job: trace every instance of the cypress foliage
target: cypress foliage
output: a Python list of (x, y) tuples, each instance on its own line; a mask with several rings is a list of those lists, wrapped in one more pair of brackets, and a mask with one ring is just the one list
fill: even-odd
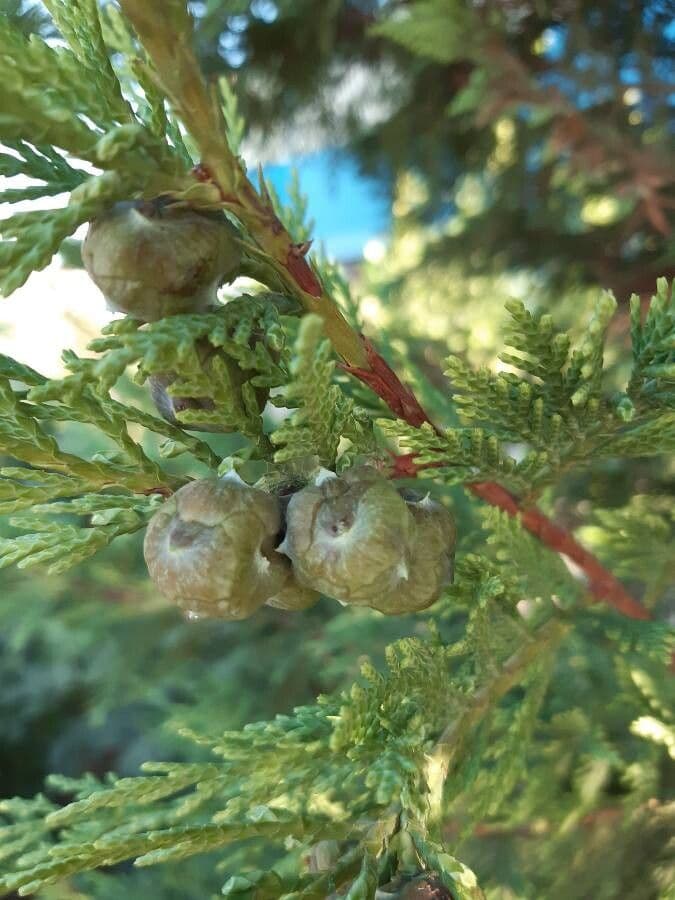
[[(570, 480), (611, 462), (665, 456), (675, 445), (675, 304), (672, 284), (661, 278), (646, 311), (637, 297), (631, 303), (631, 355), (609, 337), (617, 302), (601, 293), (580, 334), (516, 300), (507, 304), (500, 372), (451, 354), (445, 364), (450, 390), (429, 382), (405, 351), (394, 326), (377, 339), (410, 376), (407, 388), (378, 350), (353, 327), (359, 303), (330, 263), (308, 259), (306, 213), (299, 190), (285, 209), (264, 185), (254, 189), (236, 152), (243, 128), (233, 94), (207, 92), (192, 49), (191, 22), (183, 0), (121, 0), (122, 14), (93, 0), (50, 0), (48, 8), (67, 48), (24, 35), (8, 21), (0, 21), (0, 75), (7, 86), (0, 117), (1, 171), (40, 182), (0, 195), (8, 203), (69, 192), (66, 207), (15, 213), (1, 223), (0, 287), (8, 295), (51, 259), (66, 237), (122, 200), (180, 202), (206, 215), (227, 217), (256, 288), (209, 310), (147, 322), (117, 319), (90, 346), (86, 359), (66, 351), (66, 377), (53, 380), (9, 357), (0, 357), (1, 514), (10, 518), (0, 543), (0, 567), (41, 565), (21, 614), (39, 655), (90, 616), (91, 646), (64, 648), (65, 682), (84, 677), (101, 710), (150, 694), (155, 726), (164, 717), (179, 736), (133, 776), (106, 774), (51, 775), (44, 795), (0, 800), (0, 891), (46, 896), (210, 896), (216, 891), (240, 899), (410, 896), (422, 877), (456, 900), (517, 897), (667, 898), (675, 877), (666, 849), (674, 811), (668, 800), (668, 760), (674, 753), (673, 685), (666, 672), (674, 647), (663, 609), (672, 574), (673, 504), (665, 497), (628, 496), (620, 507), (596, 510), (577, 536), (550, 519)], [(79, 564), (88, 590), (94, 553), (108, 560), (145, 526), (167, 497), (194, 478), (228, 473), (269, 490), (309, 482), (321, 468), (342, 471), (364, 461), (453, 507), (461, 534), (454, 581), (424, 613), (385, 620), (368, 608), (334, 611), (328, 599), (308, 611), (265, 610), (245, 623), (176, 625), (140, 573), (109, 581), (128, 596), (124, 606), (50, 604), (65, 570)], [(182, 409), (171, 422), (152, 413), (123, 386), (130, 371), (139, 383), (171, 371), (170, 395), (206, 399), (209, 409)], [(430, 53), (439, 3), (415, 3), (427, 25), (412, 38), (393, 21), (383, 31)], [(62, 424), (87, 425), (97, 452), (67, 450)], [(87, 654), (92, 646), (117, 656), (118, 682), (109, 686)], [(153, 648), (164, 639), (181, 645), (179, 670), (168, 675)], [(281, 422), (260, 414), (260, 391), (291, 413)], [(236, 696), (235, 674), (266, 698), (256, 704)], [(190, 433), (205, 420), (239, 446)], [(18, 639), (3, 663), (12, 675), (21, 671), (23, 647)], [(248, 648), (273, 648), (285, 664), (276, 671)], [(294, 668), (319, 698), (285, 689)], [(124, 671), (127, 646), (141, 661), (136, 680)], [(275, 688), (295, 707), (281, 713), (267, 695)]]

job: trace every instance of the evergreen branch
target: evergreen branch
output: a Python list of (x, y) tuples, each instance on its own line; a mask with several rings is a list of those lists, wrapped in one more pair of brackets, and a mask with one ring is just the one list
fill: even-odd
[[(96, 493), (82, 495), (73, 500), (31, 506), (31, 513), (12, 518), (9, 523), (14, 527), (32, 532), (13, 538), (0, 540), (0, 569), (16, 563), (19, 568), (48, 563), (47, 574), (58, 574), (80, 563), (100, 550), (120, 535), (133, 533), (144, 527), (157, 507), (158, 496), (148, 499)], [(47, 517), (62, 514), (68, 515), (91, 516), (90, 524), (85, 527), (70, 525)]]
[(128, 185), (124, 178), (112, 172), (88, 179), (72, 191), (68, 206), (62, 209), (18, 213), (0, 223), (1, 232), (3, 239), (0, 243), (0, 290), (6, 297), (24, 283), (32, 272), (44, 268), (50, 261), (65, 238), (72, 234), (78, 226), (94, 217), (107, 206), (128, 194)]
[(239, 109), (238, 98), (227, 77), (221, 76), (218, 81), (218, 86), (223, 117), (226, 123), (228, 142), (233, 154), (239, 154), (246, 130), (246, 122)]
[[(624, 614), (637, 618), (648, 618), (648, 614), (641, 604), (634, 600), (616, 578), (591, 554), (580, 545), (569, 532), (553, 523), (536, 507), (522, 507), (516, 498), (496, 482), (476, 482), (467, 484), (468, 489), (487, 502), (504, 510), (510, 515), (521, 515), (523, 526), (536, 537), (557, 552), (563, 553), (583, 569), (588, 578), (590, 592), (596, 599), (608, 603)], [(356, 362), (345, 353), (345, 345), (338, 343), (327, 329), (335, 349), (346, 361), (342, 368), (370, 387), (398, 417), (416, 429), (426, 423), (440, 434), (413, 394), (398, 378), (370, 341), (360, 336), (366, 359), (366, 366)], [(588, 368), (589, 375), (597, 382), (597, 357), (591, 355), (595, 351), (592, 347), (579, 358), (575, 384), (583, 373), (584, 365)], [(417, 468), (410, 457), (397, 473), (413, 478), (417, 473)], [(577, 402), (581, 403), (588, 396), (585, 391), (583, 395), (578, 395)]]
[(0, 140), (13, 142), (17, 140), (34, 141), (40, 144), (49, 144), (64, 149), (76, 157), (87, 158), (101, 133), (93, 130), (79, 118), (75, 117), (65, 105), (57, 105), (51, 97), (43, 91), (42, 85), (26, 84), (16, 91), (8, 90), (3, 91), (3, 103), (0, 115)]
[(473, 695), (464, 710), (449, 723), (438, 738), (427, 768), (427, 779), (430, 791), (429, 807), (432, 820), (439, 821), (442, 808), (443, 787), (450, 771), (459, 762), (466, 740), (488, 710), (520, 681), (524, 672), (535, 662), (554, 650), (568, 631), (568, 626), (557, 620), (549, 620), (520, 648), (507, 660), (492, 678)]
[[(455, 366), (465, 390), (483, 395), (463, 412), (498, 419), (495, 426), (441, 431), (375, 348), (344, 321), (334, 300), (340, 287), (325, 269), (311, 270), (302, 205), (296, 197), (297, 217), (281, 213), (262, 180), (256, 194), (228, 143), (238, 130), (232, 97), (225, 117), (205, 90), (189, 46), (186, 4), (180, 0), (120, 0), (129, 9), (153, 60), (135, 59), (147, 99), (136, 119), (105, 132), (95, 121), (89, 159), (130, 179), (129, 192), (157, 191), (160, 183), (184, 190), (180, 199), (227, 209), (247, 227), (247, 247), (261, 266), (309, 312), (301, 324), (291, 381), (270, 295), (247, 299), (235, 316), (235, 300), (218, 315), (176, 317), (171, 323), (116, 322), (95, 346), (104, 356), (90, 361), (68, 356), (72, 376), (51, 383), (29, 368), (0, 357), (1, 443), (39, 469), (0, 469), (0, 511), (33, 510), (10, 522), (33, 533), (0, 542), (0, 564), (46, 562), (59, 572), (121, 535), (144, 527), (160, 499), (137, 494), (165, 492), (182, 479), (168, 477), (127, 433), (125, 418), (180, 439), (181, 430), (112, 400), (106, 393), (131, 363), (141, 375), (168, 376), (168, 397), (211, 397), (222, 409), (247, 377), (224, 423), (252, 436), (261, 431), (257, 394), (286, 385), (299, 410), (280, 432), (286, 450), (309, 448), (333, 466), (344, 428), (354, 430), (352, 400), (335, 385), (325, 328), (347, 371), (375, 392), (408, 429), (414, 452), (395, 461), (394, 474), (413, 474), (453, 458), (442, 473), (505, 511), (490, 518), (498, 562), (467, 555), (459, 560), (458, 581), (430, 614), (459, 639), (444, 645), (433, 623), (431, 641), (412, 636), (388, 646), (382, 673), (367, 663), (352, 689), (208, 742), (220, 762), (148, 764), (154, 777), (51, 780), (75, 801), (64, 807), (44, 800), (0, 802), (0, 813), (16, 822), (0, 829), (0, 858), (12, 859), (13, 875), (0, 876), (0, 891), (32, 892), (72, 874), (134, 858), (140, 868), (259, 838), (290, 851), (278, 868), (229, 880), (222, 894), (262, 900), (324, 898), (337, 891), (353, 900), (373, 900), (398, 867), (432, 871), (456, 900), (483, 900), (474, 873), (426, 837), (429, 796), (432, 824), (440, 824), (444, 798), (465, 798), (467, 831), (484, 815), (531, 819), (544, 807), (564, 834), (600, 801), (610, 779), (626, 778), (626, 807), (651, 796), (664, 750), (675, 747), (667, 689), (651, 682), (650, 663), (660, 675), (666, 624), (625, 621), (605, 610), (577, 611), (568, 652), (554, 653), (568, 628), (553, 619), (537, 630), (519, 619), (516, 606), (524, 598), (539, 623), (575, 581), (545, 546), (579, 561), (591, 591), (629, 615), (648, 615), (596, 559), (528, 502), (530, 486), (571, 464), (588, 445), (600, 454), (662, 450), (673, 394), (672, 326), (662, 307), (644, 321), (634, 307), (635, 375), (620, 400), (601, 398), (604, 335), (613, 302), (606, 296), (583, 344), (570, 356), (566, 336), (554, 333), (552, 320), (512, 303), (511, 362), (525, 374), (495, 378)], [(102, 40), (96, 0), (49, 0), (85, 72), (100, 67), (100, 90), (112, 95), (108, 54)], [(84, 459), (63, 453), (48, 431), (53, 422), (69, 419), (93, 425), (122, 451)], [(185, 188), (183, 143), (158, 81), (168, 86), (169, 96), (206, 152), (195, 183)], [(617, 741), (617, 703), (606, 726), (594, 710), (615, 695), (617, 676), (629, 714), (628, 745)], [(336, 844), (331, 866), (303, 872), (302, 844), (321, 838)], [(5, 227), (16, 240), (45, 219), (19, 215)], [(509, 455), (506, 444), (512, 435), (534, 447), (520, 464)], [(194, 343), (210, 342), (216, 361), (209, 376)], [(246, 845), (246, 866), (257, 857), (269, 868), (270, 847)], [(184, 438), (181, 444), (216, 469), (213, 452)], [(577, 705), (582, 685), (592, 683), (595, 707)], [(68, 124), (47, 111), (49, 137)], [(561, 749), (561, 734), (567, 757), (553, 773), (549, 761)], [(181, 424), (208, 418), (192, 410), (174, 417)], [(357, 626), (386, 628), (355, 611)], [(322, 628), (314, 658), (327, 659)], [(534, 755), (541, 777), (523, 777)], [(554, 666), (559, 677), (551, 698), (548, 680)], [(489, 478), (515, 485), (523, 500)], [(617, 643), (621, 652), (607, 653), (602, 641)], [(424, 0), (429, 10), (452, 1)], [(30, 165), (28, 144), (18, 165)], [(72, 517), (86, 517), (84, 528), (71, 524)], [(258, 301), (269, 311), (256, 319)], [(361, 388), (349, 381), (352, 398)]]
[(281, 277), (284, 285), (302, 304), (306, 311), (318, 314), (324, 319), (326, 333), (339, 355), (351, 365), (362, 366), (368, 362), (360, 336), (352, 330), (335, 303), (325, 292), (314, 270), (305, 257), (307, 245), (295, 243), (275, 212), (270, 196), (258, 193), (246, 175), (241, 161), (228, 145), (226, 125), (219, 105), (208, 93), (191, 45), (192, 29), (184, 0), (122, 0), (121, 6), (136, 30), (154, 65), (159, 81), (200, 148), (203, 162), (195, 171), (196, 178), (214, 186), (214, 197), (242, 222)]
[(632, 597), (614, 575), (602, 565), (600, 561), (580, 544), (569, 531), (555, 524), (537, 506), (523, 507), (513, 495), (500, 485), (493, 482), (475, 482), (467, 485), (469, 490), (486, 502), (503, 510), (510, 516), (519, 517), (523, 527), (552, 550), (562, 554), (579, 566), (588, 580), (588, 588), (594, 599), (607, 603), (623, 614), (632, 618), (643, 619), (650, 618), (648, 611)]
[[(494, 431), (486, 437), (482, 429), (441, 431), (426, 418), (420, 422), (419, 410), (396, 410), (403, 423), (384, 422), (384, 431), (400, 436), (410, 452), (394, 459), (393, 477), (415, 477), (421, 469), (435, 469), (451, 483), (464, 477), (466, 488), (486, 502), (521, 520), (522, 526), (544, 544), (574, 562), (585, 574), (591, 595), (629, 617), (649, 619), (649, 612), (629, 594), (609, 569), (579, 543), (572, 534), (549, 520), (535, 504), (519, 499), (501, 484), (487, 479), (496, 475), (530, 491), (533, 481), (589, 456), (644, 455), (669, 450), (675, 436), (672, 412), (668, 410), (673, 385), (673, 295), (665, 280), (661, 280), (643, 325), (637, 303), (632, 306), (634, 367), (626, 395), (611, 403), (601, 396), (602, 361), (605, 331), (615, 303), (611, 295), (603, 295), (580, 346), (571, 352), (568, 336), (554, 332), (550, 316), (533, 316), (519, 303), (508, 304), (513, 320), (508, 339), (518, 354), (502, 354), (502, 358), (526, 372), (532, 381), (519, 380), (514, 374), (492, 376), (486, 369), (474, 374), (460, 361), (451, 360), (451, 373), (468, 395), (459, 399), (463, 416), (485, 421)], [(499, 438), (529, 442), (534, 448), (520, 464), (500, 453)]]
[[(128, 119), (130, 111), (119, 93), (119, 84), (113, 94), (115, 100), (110, 103), (110, 92), (106, 90), (102, 94), (100, 81), (88, 70), (85, 78), (82, 73), (83, 63), (70, 49), (50, 47), (43, 39), (35, 36), (27, 39), (4, 17), (0, 25), (0, 73), (4, 82), (11, 87), (12, 92), (24, 93), (47, 85), (48, 94), (62, 106), (70, 106), (79, 112), (87, 115), (97, 123), (112, 125), (115, 119)], [(102, 102), (108, 102), (108, 116), (101, 117)]]
[(15, 513), (45, 501), (71, 497), (96, 488), (95, 484), (70, 475), (23, 467), (7, 467), (0, 468), (0, 514)]
[[(373, 881), (376, 869), (362, 860), (375, 855), (403, 821), (420, 824), (426, 836), (427, 799), (425, 773), (434, 789), (442, 790), (436, 779), (443, 774), (439, 755), (449, 732), (448, 718), (453, 716), (457, 760), (469, 733), (567, 629), (549, 621), (512, 656), (499, 650), (503, 665), (456, 683), (462, 669), (450, 676), (448, 665), (456, 656), (455, 647), (443, 645), (434, 631), (430, 642), (408, 637), (387, 648), (387, 670), (380, 675), (369, 663), (363, 667), (363, 682), (339, 696), (322, 698), (315, 706), (297, 708), (293, 714), (254, 724), (209, 742), (222, 760), (217, 763), (148, 763), (144, 768), (153, 775), (119, 779), (51, 779), (52, 786), (76, 798), (64, 808), (36, 803), (31, 815), (33, 850), (29, 844), (21, 807), (9, 811), (17, 823), (4, 829), (13, 855), (20, 855), (13, 873), (0, 878), (0, 890), (28, 893), (75, 873), (133, 858), (138, 867), (180, 859), (250, 838), (281, 842), (288, 837), (312, 843), (325, 838), (360, 842), (355, 850), (348, 849), (325, 876), (299, 875), (290, 889), (292, 897), (323, 898), (327, 887), (356, 878), (367, 869), (366, 883)], [(472, 873), (465, 867), (430, 844), (423, 851), (462, 897), (480, 898)], [(337, 812), (328, 817), (312, 809), (312, 797), (326, 795), (337, 805), (355, 790), (360, 797), (356, 819)], [(259, 883), (262, 897), (280, 896), (277, 876)], [(226, 896), (246, 887), (243, 881), (228, 881)], [(61, 831), (56, 847), (44, 840), (53, 828)], [(270, 795), (270, 784), (283, 785), (281, 796)], [(432, 760), (424, 751), (436, 746)], [(254, 752), (257, 766), (249, 765)]]
[(413, 832), (412, 839), (419, 854), (428, 870), (438, 872), (443, 882), (453, 893), (457, 900), (486, 900), (485, 895), (479, 885), (475, 873), (460, 861), (444, 851), (443, 847)]
[[(44, 0), (46, 5), (55, 23), (79, 60), (80, 65), (78, 74), (80, 81), (87, 82), (89, 89), (94, 91), (97, 97), (94, 106), (99, 109), (103, 106), (111, 122), (116, 121), (134, 120), (133, 113), (123, 97), (119, 83), (111, 64), (103, 37), (97, 0)], [(86, 70), (86, 76), (82, 77), (82, 69)]]
[[(97, 516), (96, 528), (83, 533), (77, 529), (64, 538), (64, 545), (98, 547), (120, 534), (135, 530), (146, 523), (153, 500), (138, 495), (169, 493), (183, 482), (161, 469), (128, 434), (127, 423), (141, 418), (144, 425), (153, 425), (153, 419), (120, 403), (96, 394), (89, 385), (83, 384), (75, 391), (50, 391), (54, 384), (34, 370), (0, 354), (0, 450), (22, 461), (27, 468), (7, 467), (0, 470), (0, 511), (13, 514), (30, 507), (40, 514), (62, 513)], [(73, 421), (91, 424), (119, 446), (121, 453), (97, 453), (90, 460), (63, 451), (44, 425), (55, 421)], [(3, 555), (7, 561), (32, 555), (39, 549), (58, 548), (54, 533), (54, 523), (41, 517), (34, 521), (24, 515), (16, 526), (33, 530), (34, 534), (17, 538), (13, 548), (6, 544)], [(34, 505), (70, 497), (67, 508), (51, 502), (48, 508)], [(183, 444), (200, 458), (199, 448), (186, 435)], [(28, 399), (31, 391), (42, 392), (44, 402), (36, 403)], [(137, 495), (130, 499), (119, 493), (107, 493), (112, 488)], [(14, 387), (12, 382), (23, 383), (27, 388)]]
[[(86, 179), (87, 175), (81, 170), (73, 168), (64, 157), (59, 154), (49, 145), (38, 145), (34, 147), (25, 141), (5, 142), (5, 146), (13, 151), (16, 155), (0, 153), (0, 174), (6, 177), (21, 175), (46, 182), (50, 185), (58, 186), (62, 191), (74, 189), (79, 184)], [(7, 192), (3, 192), (2, 197), (7, 198)]]
[(358, 873), (363, 854), (362, 847), (358, 846), (347, 853), (339, 860), (336, 866), (324, 874), (312, 880), (310, 884), (299, 891), (293, 900), (324, 900), (334, 886), (340, 886)]
[(334, 468), (341, 437), (349, 430), (353, 433), (356, 427), (353, 417), (353, 406), (333, 380), (334, 363), (330, 343), (323, 335), (323, 320), (314, 314), (302, 318), (295, 347), (295, 353), (290, 367), (291, 381), (283, 391), (282, 401), (285, 406), (294, 408), (294, 412), (271, 436), (272, 443), (281, 446), (275, 453), (275, 460), (280, 462), (309, 457), (316, 457), (322, 466)]
[[(186, 166), (192, 166), (192, 160), (184, 145), (179, 129), (167, 113), (164, 94), (158, 86), (153, 76), (152, 67), (143, 53), (139, 49), (131, 28), (118, 7), (107, 3), (101, 10), (101, 24), (106, 43), (118, 53), (117, 67), (126, 75), (125, 86), (133, 92), (138, 115), (150, 132), (163, 142), (169, 141), (174, 147)], [(136, 82), (140, 90), (136, 90)]]
[[(129, 412), (106, 396), (130, 365), (138, 365), (140, 381), (154, 375), (167, 382), (167, 397), (199, 398), (203, 408), (179, 410), (175, 417), (179, 424), (209, 427), (221, 431), (235, 430), (255, 440), (263, 439), (259, 396), (286, 382), (283, 359), (284, 335), (280, 327), (273, 294), (254, 296), (243, 295), (207, 313), (170, 316), (145, 326), (140, 320), (128, 319), (111, 322), (104, 331), (104, 336), (92, 342), (89, 348), (102, 354), (100, 358), (80, 359), (73, 354), (66, 354), (71, 375), (33, 387), (28, 399), (40, 402), (68, 399), (74, 409), (82, 410), (83, 399), (96, 397), (91, 411), (96, 417), (93, 422), (114, 440), (126, 434), (124, 419), (128, 417), (186, 447), (206, 463), (213, 463), (214, 457), (209, 448), (183, 432), (178, 427), (136, 410)], [(139, 452), (133, 443), (122, 448), (127, 452)], [(54, 408), (44, 407), (46, 416)]]
[[(299, 821), (286, 823), (275, 818), (271, 821), (233, 823), (166, 828), (141, 835), (125, 834), (118, 836), (113, 832), (69, 854), (68, 849), (49, 860), (0, 881), (0, 888), (9, 891), (20, 889), (22, 894), (32, 893), (40, 887), (51, 884), (71, 875), (103, 865), (108, 866), (136, 857), (137, 864), (148, 865), (180, 858), (221, 848), (232, 842), (258, 837), (279, 837), (291, 833), (298, 836), (315, 834), (318, 826)], [(338, 826), (333, 828), (333, 833), (340, 835), (345, 829)]]
[[(648, 611), (633, 598), (613, 574), (591, 553), (582, 546), (569, 531), (555, 524), (535, 505), (525, 505), (502, 485), (492, 481), (470, 481), (464, 484), (467, 489), (485, 502), (502, 510), (510, 516), (519, 518), (523, 527), (550, 549), (565, 556), (581, 568), (588, 581), (588, 590), (595, 599), (610, 605), (623, 614), (632, 618), (643, 619), (650, 618)], [(416, 478), (421, 471), (441, 467), (442, 463), (437, 462), (417, 464), (414, 453), (394, 458), (393, 477)]]
[(419, 426), (427, 417), (411, 391), (404, 386), (386, 362), (375, 350), (372, 344), (350, 326), (336, 303), (325, 291), (315, 271), (306, 259), (307, 242), (295, 243), (275, 212), (274, 205), (262, 182), (260, 195), (247, 177), (241, 163), (228, 144), (226, 126), (220, 108), (209, 96), (190, 42), (192, 35), (191, 24), (184, 0), (172, 0), (168, 5), (157, 0), (121, 0), (122, 9), (131, 21), (155, 66), (158, 78), (201, 150), (203, 163), (194, 170), (197, 178), (213, 185), (224, 206), (240, 219), (278, 273), (283, 283), (301, 303), (306, 312), (319, 314), (323, 319), (326, 334), (338, 355), (344, 360), (346, 369), (371, 387), (405, 421)]
[[(672, 552), (675, 523), (675, 503), (670, 498), (651, 496), (635, 495), (626, 508), (613, 510), (595, 509), (592, 517), (593, 523), (583, 527), (581, 531), (585, 540), (596, 549), (603, 561), (612, 564), (621, 576), (641, 580), (646, 586), (644, 604), (650, 609), (656, 601), (675, 581), (675, 557)], [(651, 537), (646, 545), (644, 538), (645, 533)]]

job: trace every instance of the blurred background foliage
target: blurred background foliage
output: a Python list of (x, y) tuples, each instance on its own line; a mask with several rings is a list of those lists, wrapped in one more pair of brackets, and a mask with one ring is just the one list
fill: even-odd
[[(610, 374), (620, 384), (628, 340), (627, 297), (653, 293), (656, 275), (675, 275), (673, 137), (675, 11), (669, 0), (418, 0), (211, 0), (189, 4), (198, 19), (199, 52), (208, 76), (228, 78), (247, 124), (243, 154), (274, 168), (281, 188), (289, 165), (320, 161), (317, 180), (348, 160), (355, 200), (349, 206), (348, 227), (368, 236), (363, 255), (347, 249), (339, 255), (357, 294), (363, 327), (411, 380), (430, 379), (421, 400), (442, 420), (448, 416), (443, 361), (450, 351), (479, 364), (497, 365), (507, 297), (550, 309), (563, 328), (584, 321), (600, 288), (614, 289), (622, 311), (612, 326)], [(170, 725), (179, 719), (203, 732), (236, 728), (351, 683), (366, 652), (377, 664), (387, 642), (423, 629), (423, 617), (384, 618), (367, 609), (344, 612), (327, 601), (298, 617), (265, 609), (248, 622), (185, 622), (156, 595), (145, 574), (139, 536), (119, 540), (93, 560), (59, 577), (12, 569), (0, 572), (0, 796), (33, 795), (49, 772), (133, 774), (144, 759), (197, 759), (199, 751)], [(583, 526), (583, 539), (648, 603), (666, 602), (675, 574), (668, 548), (672, 541), (672, 461), (638, 459), (630, 463), (606, 461), (566, 476), (543, 504), (566, 526)], [(82, 879), (69, 897), (210, 897), (220, 883), (206, 858), (111, 879), (100, 872)], [(489, 898), (517, 898), (522, 859), (542, 836), (533, 824), (532, 834), (483, 834), (472, 837), (463, 855), (482, 872), (498, 872), (506, 887), (490, 889)], [(590, 849), (575, 875), (577, 897), (615, 897), (631, 861), (615, 860), (618, 882), (603, 886), (594, 883), (593, 858), (610, 858), (613, 820), (584, 824)], [(464, 527), (463, 550), (484, 550), (476, 504), (459, 490), (448, 489)], [(50, 33), (39, 3), (0, 0), (0, 14), (11, 16), (27, 32)], [(571, 690), (596, 691), (602, 706), (613, 689), (588, 659), (577, 663)], [(316, 239), (328, 238), (320, 224), (331, 219), (329, 188), (321, 204), (309, 189)], [(87, 431), (74, 429), (67, 439), (83, 455), (89, 445)], [(644, 514), (651, 515), (652, 557), (643, 553)], [(644, 854), (663, 844), (663, 834), (643, 833)], [(550, 898), (568, 896), (562, 882), (545, 887)], [(232, 438), (220, 438), (219, 452), (236, 449)]]

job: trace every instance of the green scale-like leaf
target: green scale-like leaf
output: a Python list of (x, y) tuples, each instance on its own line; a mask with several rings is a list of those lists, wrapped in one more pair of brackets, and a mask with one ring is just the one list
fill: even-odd
[(282, 401), (274, 401), (296, 409), (271, 436), (272, 442), (282, 448), (275, 451), (275, 461), (283, 462), (315, 456), (322, 466), (335, 467), (341, 439), (344, 437), (367, 443), (367, 438), (361, 425), (355, 418), (353, 405), (333, 380), (335, 365), (330, 344), (323, 336), (321, 317), (311, 315), (303, 318), (299, 331), (290, 368), (291, 379), (282, 394)]
[[(454, 399), (463, 420), (478, 427), (447, 429), (441, 436), (427, 424), (418, 429), (399, 421), (379, 420), (378, 424), (388, 438), (398, 442), (403, 451), (415, 454), (417, 464), (430, 467), (428, 475), (450, 484), (487, 480), (501, 481), (520, 493), (533, 496), (572, 465), (584, 465), (600, 459), (669, 453), (675, 446), (675, 423), (672, 410), (663, 404), (638, 401), (636, 406), (629, 399), (646, 383), (650, 354), (658, 355), (658, 379), (649, 384), (650, 397), (665, 389), (664, 399), (668, 398), (669, 365), (675, 333), (672, 298), (664, 281), (652, 302), (643, 327), (633, 311), (633, 328), (635, 368), (625, 394), (617, 398), (603, 394), (603, 355), (608, 323), (617, 305), (611, 295), (602, 294), (582, 340), (575, 346), (569, 336), (555, 330), (551, 316), (529, 313), (521, 302), (508, 303), (511, 320), (506, 339), (516, 352), (501, 353), (501, 360), (519, 369), (522, 374), (504, 372), (496, 374), (485, 368), (474, 371), (462, 360), (450, 357), (447, 375), (453, 380)], [(517, 460), (512, 454), (512, 443), (522, 446)]]

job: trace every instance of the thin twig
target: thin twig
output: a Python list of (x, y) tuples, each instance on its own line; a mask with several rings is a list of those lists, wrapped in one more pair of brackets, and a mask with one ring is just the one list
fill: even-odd
[(443, 786), (451, 769), (458, 761), (467, 738), (489, 709), (521, 680), (523, 672), (537, 660), (557, 646), (568, 630), (568, 626), (555, 619), (550, 619), (533, 634), (532, 639), (519, 648), (502, 666), (492, 678), (472, 696), (470, 701), (463, 711), (448, 724), (438, 739), (427, 766), (427, 778), (430, 794), (429, 804), (432, 822), (441, 820)]
[(627, 617), (645, 620), (651, 618), (648, 610), (630, 595), (614, 575), (592, 554), (581, 545), (569, 531), (555, 524), (536, 506), (522, 508), (515, 497), (499, 484), (492, 482), (475, 482), (466, 485), (474, 494), (492, 505), (496, 506), (513, 516), (519, 516), (522, 526), (549, 548), (565, 556), (582, 570), (588, 581), (588, 589), (594, 598), (607, 603)]

